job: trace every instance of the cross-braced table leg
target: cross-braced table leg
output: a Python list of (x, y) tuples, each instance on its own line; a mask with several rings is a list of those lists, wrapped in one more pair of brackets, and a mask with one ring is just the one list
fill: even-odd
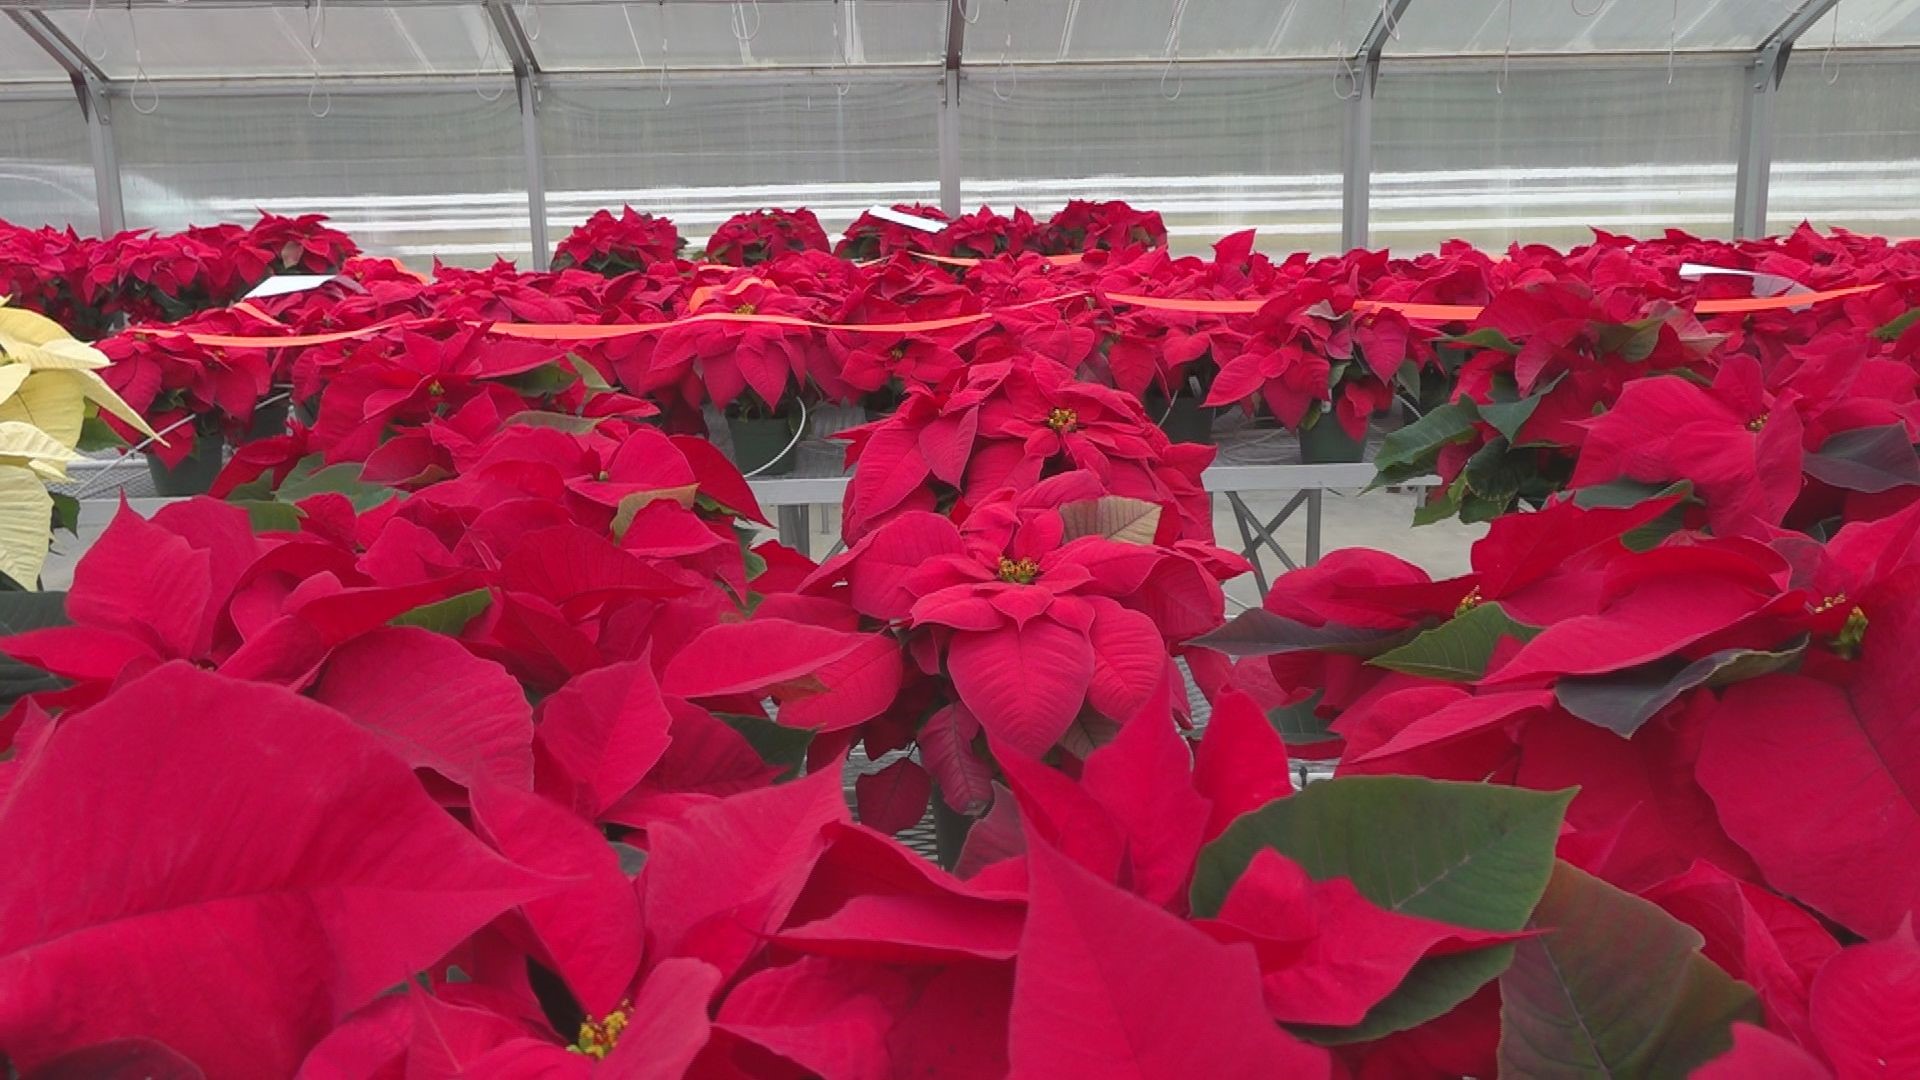
[(1307, 556), (1309, 564), (1317, 560), (1320, 546), (1320, 492), (1317, 488), (1298, 491), (1270, 521), (1263, 523), (1236, 491), (1226, 493), (1234, 512), (1236, 524), (1245, 545), (1241, 552), (1252, 565), (1257, 587), (1263, 595), (1270, 587), (1259, 556), (1262, 546), (1272, 551), (1287, 569), (1297, 569), (1298, 565), (1274, 538), (1274, 532), (1304, 505), (1308, 508)]
[(776, 518), (780, 542), (810, 557), (810, 507), (803, 504), (778, 506)]
[(1324, 489), (1314, 488), (1302, 493), (1307, 496), (1306, 507), (1307, 512), (1306, 527), (1306, 561), (1308, 565), (1316, 564), (1320, 559), (1322, 546), (1321, 542), (1323, 503)]

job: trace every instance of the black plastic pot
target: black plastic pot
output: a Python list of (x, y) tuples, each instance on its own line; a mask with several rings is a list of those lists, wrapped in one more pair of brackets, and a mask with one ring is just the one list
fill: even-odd
[(976, 818), (953, 810), (948, 804), (936, 784), (930, 801), (934, 829), (937, 864), (950, 872), (956, 867), (965, 842)]
[(256, 407), (250, 428), (242, 440), (243, 444), (284, 435), (288, 433), (291, 402), (283, 396), (279, 401)]
[(797, 459), (798, 417), (747, 418), (728, 416), (727, 423), (732, 438), (734, 462), (744, 475), (777, 476), (793, 473)]
[(177, 467), (169, 468), (155, 455), (148, 453), (147, 462), (156, 495), (164, 497), (180, 497), (204, 494), (210, 490), (224, 463), (225, 436), (215, 433), (197, 435), (193, 450)]
[(1312, 426), (1299, 432), (1302, 463), (1310, 464), (1352, 463), (1364, 460), (1365, 444), (1364, 439), (1353, 439), (1332, 414), (1322, 414)]
[(1174, 399), (1170, 408), (1166, 399), (1156, 393), (1149, 393), (1143, 400), (1143, 406), (1149, 415), (1162, 429), (1172, 442), (1214, 445), (1213, 422), (1217, 410), (1203, 406), (1198, 398), (1184, 394)]

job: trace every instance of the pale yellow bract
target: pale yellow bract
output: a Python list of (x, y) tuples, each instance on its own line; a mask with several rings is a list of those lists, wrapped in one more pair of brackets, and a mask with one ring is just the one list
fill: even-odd
[(53, 504), (45, 481), (65, 479), (65, 464), (76, 459), (81, 427), (91, 408), (104, 408), (136, 429), (151, 436), (150, 426), (96, 373), (111, 362), (98, 349), (77, 340), (52, 320), (28, 310), (6, 306), (6, 298), (0, 298), (0, 571), (25, 588), (35, 587), (47, 553)]

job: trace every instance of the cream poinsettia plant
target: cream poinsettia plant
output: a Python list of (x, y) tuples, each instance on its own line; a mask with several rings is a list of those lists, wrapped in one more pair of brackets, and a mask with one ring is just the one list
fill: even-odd
[(66, 479), (66, 464), (80, 457), (76, 451), (84, 422), (93, 408), (103, 408), (149, 436), (153, 430), (95, 373), (109, 364), (108, 358), (91, 346), (75, 339), (52, 320), (33, 312), (9, 306), (0, 297), (0, 571), (22, 588), (34, 588), (47, 553), (54, 503), (45, 483)]

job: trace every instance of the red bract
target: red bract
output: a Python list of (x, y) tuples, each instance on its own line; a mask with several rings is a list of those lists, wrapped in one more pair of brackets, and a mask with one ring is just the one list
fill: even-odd
[[(1913, 785), (1915, 709), (1909, 674), (1910, 651), (1920, 646), (1920, 576), (1911, 570), (1902, 576), (1903, 587), (1865, 619), (1855, 668), (1834, 682), (1802, 675), (1777, 675), (1732, 687), (1707, 721), (1699, 778), (1713, 798), (1730, 835), (1752, 854), (1770, 883), (1858, 933), (1874, 937), (1891, 933), (1920, 902), (1920, 882), (1912, 873), (1911, 845), (1920, 833), (1920, 811), (1906, 794)], [(1822, 746), (1822, 761), (1782, 770), (1783, 758), (1805, 744)], [(1822, 792), (1817, 808), (1802, 802), (1792, 814), (1786, 811), (1815, 791)], [(1870, 875), (1840, 870), (1864, 865), (1877, 867)]]
[(1763, 535), (1781, 522), (1800, 492), (1801, 427), (1791, 396), (1770, 400), (1761, 386), (1758, 364), (1740, 357), (1722, 366), (1710, 391), (1679, 378), (1644, 378), (1628, 384), (1611, 410), (1594, 422), (1582, 448), (1570, 486), (1577, 488), (1622, 479), (1658, 483), (1688, 479), (1706, 503), (1709, 524), (1720, 535)]
[[(1272, 1072), (1299, 1077), (1329, 1076), (1332, 1070), (1326, 1051), (1297, 1041), (1272, 1024), (1260, 1000), (1257, 970), (1247, 950), (1217, 943), (1165, 913), (1102, 882), (1044, 844), (1035, 844), (1027, 857), (1034, 896), (1015, 987), (1010, 1051), (1015, 1076), (1110, 1075), (1252, 1075)], [(1198, 995), (1211, 1003), (1204, 1010), (1180, 1007)]]
[(1266, 1006), (1278, 1021), (1346, 1026), (1360, 1022), (1371, 1008), (1400, 985), (1416, 962), (1427, 955), (1443, 955), (1507, 941), (1512, 935), (1484, 933), (1386, 911), (1369, 902), (1344, 878), (1314, 883), (1298, 865), (1269, 849), (1260, 852), (1230, 891), (1217, 917), (1198, 924), (1218, 941), (1251, 944), (1260, 963)]
[(74, 625), (39, 630), (5, 639), (8, 653), (98, 691), (123, 674), (136, 675), (172, 660), (204, 661), (230, 632), (221, 615), (244, 570), (263, 552), (242, 511), (207, 501), (164, 508), (151, 523), (124, 506), (81, 561), (66, 606)]
[[(408, 770), (373, 738), (330, 710), (273, 687), (252, 686), (173, 664), (127, 684), (114, 699), (64, 718), (25, 761), (0, 814), (13, 872), (0, 895), (0, 968), (9, 991), (0, 997), (0, 1042), (18, 1067), (29, 1070), (70, 1050), (113, 1039), (146, 1038), (179, 1052), (213, 1077), (290, 1074), (308, 1048), (344, 1016), (438, 958), (502, 910), (553, 890), (552, 881), (491, 854), (428, 799)], [(69, 811), (78, 784), (111, 794), (90, 800), (87, 844), (62, 842), (75, 826)], [(187, 971), (194, 971), (194, 993), (162, 993)]]

